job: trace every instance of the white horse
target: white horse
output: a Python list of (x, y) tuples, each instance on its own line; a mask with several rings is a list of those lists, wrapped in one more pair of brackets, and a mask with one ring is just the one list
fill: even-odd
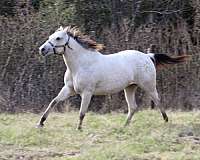
[(62, 55), (67, 68), (64, 78), (64, 86), (59, 93), (51, 102), (41, 118), (37, 126), (42, 127), (52, 107), (59, 102), (64, 100), (73, 95), (80, 94), (81, 98), (80, 117), (78, 129), (81, 129), (83, 120), (88, 108), (92, 95), (104, 95), (118, 92), (124, 90), (126, 99), (128, 106), (128, 116), (125, 125), (128, 125), (133, 115), (137, 108), (137, 105), (135, 99), (135, 94), (137, 87), (141, 88), (149, 95), (156, 106), (158, 106), (165, 121), (167, 122), (168, 118), (164, 109), (159, 104), (160, 100), (156, 88), (156, 66), (166, 64), (170, 64), (183, 62), (187, 56), (181, 56), (174, 58), (172, 58), (164, 54), (156, 54), (150, 53), (146, 54), (135, 50), (127, 50), (116, 53), (117, 54), (104, 55), (99, 52), (103, 47), (104, 45), (98, 44), (87, 36), (82, 34), (77, 28), (65, 27), (64, 29), (61, 27), (56, 31), (49, 38), (39, 49), (41, 55), (45, 56), (53, 54), (57, 54)]

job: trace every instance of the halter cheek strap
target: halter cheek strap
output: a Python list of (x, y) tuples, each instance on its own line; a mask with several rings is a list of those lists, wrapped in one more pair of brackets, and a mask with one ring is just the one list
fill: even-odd
[[(66, 43), (63, 45), (59, 45), (55, 46), (52, 42), (48, 41), (48, 43), (52, 46), (54, 53), (54, 54), (58, 54), (59, 55), (56, 51), (56, 47), (57, 48), (63, 47), (64, 53), (66, 50), (66, 45), (69, 49), (73, 50), (69, 45), (70, 36), (68, 34), (68, 39)], [(61, 53), (61, 55), (62, 55), (62, 54)]]
[(69, 45), (70, 36), (68, 34), (68, 39), (66, 43), (64, 45), (64, 51), (67, 49), (65, 48), (66, 46), (70, 49), (73, 50)]

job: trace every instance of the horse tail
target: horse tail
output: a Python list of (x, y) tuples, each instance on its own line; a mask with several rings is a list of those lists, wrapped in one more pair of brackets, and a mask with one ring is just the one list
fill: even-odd
[(149, 55), (151, 59), (154, 63), (156, 67), (157, 68), (161, 67), (165, 67), (167, 65), (175, 64), (184, 62), (191, 56), (187, 55), (183, 55), (175, 57), (171, 57), (165, 54), (154, 54), (150, 53)]

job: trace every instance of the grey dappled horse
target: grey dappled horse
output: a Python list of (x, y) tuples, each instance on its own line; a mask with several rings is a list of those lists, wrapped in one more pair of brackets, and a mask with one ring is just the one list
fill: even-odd
[(128, 125), (137, 107), (135, 98), (135, 94), (137, 87), (142, 88), (150, 97), (156, 106), (158, 106), (165, 121), (169, 121), (164, 109), (159, 104), (160, 100), (156, 88), (156, 70), (157, 66), (165, 64), (172, 64), (185, 61), (187, 56), (181, 56), (174, 58), (168, 56), (164, 54), (158, 54), (150, 53), (146, 54), (135, 50), (126, 50), (114, 54), (106, 55), (101, 54), (99, 50), (103, 49), (103, 45), (99, 44), (92, 40), (87, 36), (82, 34), (77, 28), (65, 27), (64, 29), (61, 27), (52, 34), (49, 38), (39, 49), (41, 55), (46, 56), (53, 54), (58, 54), (62, 55), (67, 68), (64, 78), (64, 85), (59, 93), (51, 102), (41, 118), (37, 126), (42, 127), (48, 116), (50, 110), (55, 104), (68, 98), (76, 94), (80, 94), (81, 98), (80, 117), (78, 129), (81, 129), (83, 120), (88, 108), (92, 95), (104, 95), (118, 92), (124, 90), (126, 99), (128, 106), (128, 116), (125, 125)]

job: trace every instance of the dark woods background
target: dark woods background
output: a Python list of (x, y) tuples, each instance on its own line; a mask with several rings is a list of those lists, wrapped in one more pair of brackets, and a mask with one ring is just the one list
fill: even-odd
[[(148, 47), (152, 44), (156, 44), (156, 52), (163, 53), (170, 55), (192, 54), (192, 58), (189, 62), (166, 69), (158, 71), (157, 79), (159, 92), (162, 100), (162, 104), (167, 108), (188, 110), (200, 107), (200, 0), (100, 0), (56, 0), (1, 0), (0, 3), (0, 101), (0, 111), (17, 112), (25, 111), (38, 112), (42, 111), (54, 96), (56, 96), (63, 85), (63, 78), (66, 68), (61, 57), (57, 56), (52, 56), (45, 58), (40, 57), (38, 53), (38, 48), (47, 38), (56, 29), (61, 25), (77, 25), (83, 31), (99, 42), (105, 44), (106, 48), (102, 53), (107, 54), (127, 49), (136, 49), (145, 52)], [(117, 94), (108, 96), (94, 97), (90, 107), (93, 111), (106, 112), (113, 110), (117, 110), (126, 111), (127, 107), (123, 96), (123, 92)], [(67, 101), (58, 105), (57, 110), (60, 111), (68, 110), (79, 107), (80, 97), (76, 96)], [(150, 103), (146, 95), (140, 90), (137, 95), (138, 105), (148, 107)]]

